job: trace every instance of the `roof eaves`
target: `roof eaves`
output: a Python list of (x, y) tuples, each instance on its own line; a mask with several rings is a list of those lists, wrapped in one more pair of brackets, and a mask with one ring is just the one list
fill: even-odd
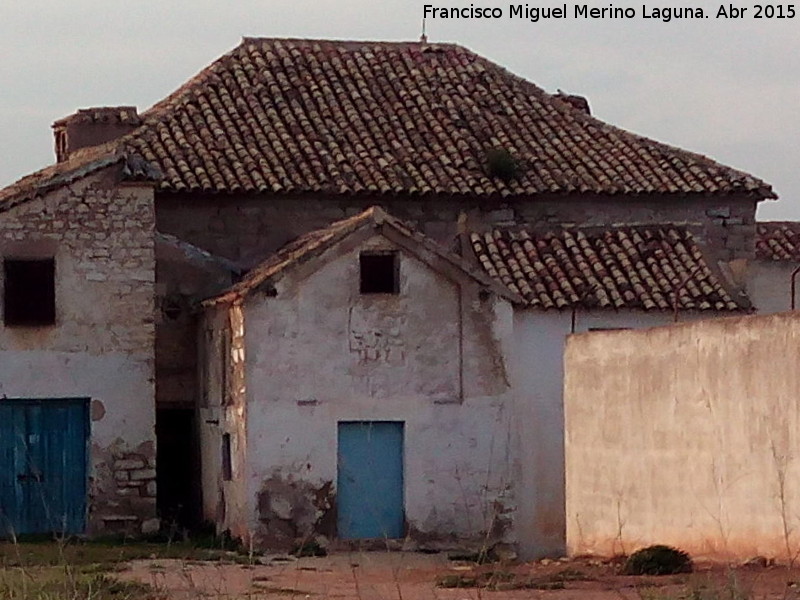
[(160, 179), (161, 173), (156, 167), (138, 155), (117, 151), (116, 141), (104, 145), (88, 148), (78, 152), (74, 157), (64, 163), (57, 163), (34, 172), (16, 181), (0, 191), (0, 213), (5, 212), (21, 204), (42, 196), (58, 188), (75, 182), (108, 167), (123, 163), (122, 175), (123, 181), (140, 183), (149, 182), (155, 183)]

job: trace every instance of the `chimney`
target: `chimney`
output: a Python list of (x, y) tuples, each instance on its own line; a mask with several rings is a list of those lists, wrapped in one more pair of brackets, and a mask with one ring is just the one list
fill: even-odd
[(72, 153), (82, 148), (96, 146), (118, 138), (132, 131), (142, 123), (136, 108), (132, 106), (122, 106), (118, 107), (102, 107), (79, 109), (76, 113), (54, 122), (52, 126), (54, 131), (56, 156), (57, 162), (66, 161)]
[(591, 115), (590, 107), (587, 99), (584, 96), (568, 94), (559, 90), (555, 97), (556, 98), (568, 104), (574, 108), (583, 112), (589, 115)]

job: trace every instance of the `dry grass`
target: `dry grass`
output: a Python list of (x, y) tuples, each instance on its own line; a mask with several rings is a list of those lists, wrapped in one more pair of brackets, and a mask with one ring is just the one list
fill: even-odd
[(37, 567), (29, 568), (16, 567), (0, 570), (0, 598), (7, 600), (153, 600), (164, 597), (147, 585), (135, 582), (122, 582), (113, 577), (103, 573), (94, 573), (62, 567)]
[(179, 559), (186, 562), (209, 561), (244, 562), (246, 558), (230, 550), (202, 547), (186, 542), (172, 543), (152, 543), (117, 539), (113, 540), (86, 542), (74, 540), (37, 541), (12, 541), (0, 542), (0, 600), (155, 600), (165, 596), (152, 586), (144, 583), (120, 580), (112, 574), (129, 561), (137, 559)]

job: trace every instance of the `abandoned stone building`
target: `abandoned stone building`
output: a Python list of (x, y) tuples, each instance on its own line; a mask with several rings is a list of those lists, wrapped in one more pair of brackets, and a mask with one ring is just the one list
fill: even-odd
[(598, 121), (582, 98), (549, 93), (458, 45), (248, 38), (144, 114), (131, 107), (87, 108), (54, 123), (57, 162), (0, 191), (3, 321), (0, 331), (0, 522), (5, 531), (129, 532), (155, 530), (161, 518), (189, 524), (205, 520), (261, 547), (286, 546), (310, 535), (338, 539), (398, 538), (433, 547), (478, 542), (515, 544), (527, 557), (565, 551), (562, 356), (567, 333), (602, 328), (632, 328), (754, 311), (750, 268), (755, 261), (757, 204), (776, 197), (767, 183), (702, 156), (661, 144)]

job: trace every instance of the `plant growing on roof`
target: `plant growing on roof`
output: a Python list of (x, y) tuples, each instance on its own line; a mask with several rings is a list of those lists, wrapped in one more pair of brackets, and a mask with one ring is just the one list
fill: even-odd
[(498, 178), (505, 182), (508, 182), (517, 176), (519, 169), (519, 163), (506, 148), (492, 148), (486, 154), (486, 163), (487, 171), (489, 176)]

